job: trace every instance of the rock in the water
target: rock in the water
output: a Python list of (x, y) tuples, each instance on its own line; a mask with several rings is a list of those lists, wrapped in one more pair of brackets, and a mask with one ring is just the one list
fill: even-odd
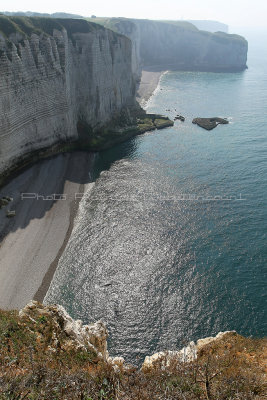
[(217, 127), (217, 125), (222, 124), (227, 124), (230, 122), (226, 119), (220, 118), (219, 117), (205, 118), (198, 118), (200, 117), (193, 119), (192, 123), (197, 125), (207, 130), (211, 130)]
[(175, 120), (179, 120), (183, 122), (185, 121), (185, 117), (182, 116), (182, 115), (178, 115), (173, 119)]

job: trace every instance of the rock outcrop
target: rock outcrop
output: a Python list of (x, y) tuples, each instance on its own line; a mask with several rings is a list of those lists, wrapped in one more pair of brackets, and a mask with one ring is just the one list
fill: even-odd
[(5, 11), (4, 10), (3, 14), (9, 16), (17, 16), (34, 17), (38, 17), (61, 18), (65, 18), (80, 19), (84, 18), (84, 17), (80, 15), (62, 12), (56, 12), (51, 14), (47, 13), (41, 13), (29, 11), (24, 12), (20, 11), (11, 12)]
[(55, 350), (60, 346), (61, 349), (69, 350), (74, 349), (74, 350), (81, 349), (86, 350), (94, 354), (98, 360), (102, 360), (106, 361), (109, 357), (107, 350), (107, 339), (108, 333), (105, 324), (101, 321), (87, 325), (83, 325), (82, 321), (78, 320), (73, 320), (62, 306), (58, 305), (53, 305), (45, 306), (35, 301), (30, 301), (19, 313), (20, 318), (36, 323), (41, 320), (45, 323), (50, 322), (53, 332), (53, 340), (50, 346), (51, 350)]
[[(73, 320), (63, 307), (59, 305), (44, 305), (36, 301), (32, 301), (19, 311), (19, 317), (25, 321), (27, 319), (36, 324), (41, 320), (46, 323), (49, 321), (52, 326), (53, 334), (53, 340), (50, 346), (52, 351), (59, 347), (67, 351), (81, 349), (88, 351), (95, 355), (96, 359), (104, 361), (116, 368), (128, 368), (123, 357), (110, 357), (107, 348), (107, 343), (108, 331), (104, 322), (100, 320), (94, 323), (87, 325), (83, 325), (82, 320)], [(160, 366), (164, 368), (168, 367), (173, 360), (178, 360), (187, 363), (196, 360), (201, 349), (212, 342), (223, 340), (225, 336), (236, 335), (235, 331), (219, 332), (215, 337), (210, 337), (199, 339), (197, 343), (191, 342), (187, 346), (180, 350), (176, 351), (168, 351), (156, 353), (154, 355), (146, 357), (142, 365), (142, 370), (146, 372)]]
[(99, 130), (115, 116), (119, 116), (122, 110), (135, 106), (135, 84), (131, 71), (131, 43), (129, 39), (104, 27), (84, 20), (17, 17), (8, 17), (1, 15), (0, 20), (0, 176), (6, 173), (15, 166), (24, 162), (26, 158), (33, 157), (34, 152), (47, 149), (51, 152), (56, 145), (68, 144), (79, 139), (79, 123), (87, 126), (90, 133)]
[(83, 351), (89, 353), (94, 362), (102, 361), (113, 367), (115, 371), (123, 369), (127, 371), (130, 366), (126, 364), (123, 357), (110, 357), (107, 348), (108, 331), (105, 324), (102, 320), (86, 325), (80, 320), (73, 320), (61, 305), (44, 305), (36, 301), (32, 301), (19, 311), (19, 316), (23, 322), (29, 321), (35, 326), (39, 336), (39, 340), (45, 340), (42, 336), (47, 334), (47, 331), (38, 329), (38, 324), (42, 323), (50, 326), (50, 332), (52, 329), (52, 339), (49, 346), (50, 352), (56, 352), (59, 348), (64, 351)]
[(102, 24), (107, 27), (125, 35), (130, 38), (133, 44), (132, 53), (132, 68), (137, 77), (142, 68), (154, 70), (180, 70), (226, 72), (234, 72), (246, 69), (248, 43), (244, 38), (238, 35), (227, 34), (223, 32), (218, 32), (214, 33), (198, 30), (194, 25), (184, 21), (157, 21), (119, 18), (101, 19), (96, 18), (94, 21)]
[(201, 118), (197, 117), (199, 118), (194, 118), (192, 122), (193, 124), (197, 124), (199, 126), (207, 130), (211, 130), (215, 128), (220, 124), (228, 124), (229, 122), (227, 119), (223, 118), (216, 117), (206, 118)]

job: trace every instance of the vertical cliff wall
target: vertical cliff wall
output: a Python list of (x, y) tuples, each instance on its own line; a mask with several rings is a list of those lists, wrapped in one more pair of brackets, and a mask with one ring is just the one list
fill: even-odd
[(141, 50), (144, 44), (145, 43), (141, 43), (140, 29), (134, 20), (123, 18), (99, 19), (91, 19), (95, 20), (102, 25), (107, 27), (112, 30), (121, 34), (127, 37), (131, 40), (132, 44), (132, 72), (135, 79), (139, 79), (141, 75), (142, 67), (142, 62), (140, 56)]
[(135, 87), (131, 70), (131, 43), (128, 38), (97, 25), (83, 20), (54, 20), (42, 18), (10, 17), (0, 16), (0, 174), (4, 174), (12, 167), (37, 150), (47, 148), (59, 143), (67, 143), (78, 139), (77, 124), (81, 121), (94, 131), (105, 125), (113, 116), (119, 114), (123, 108), (135, 105)]

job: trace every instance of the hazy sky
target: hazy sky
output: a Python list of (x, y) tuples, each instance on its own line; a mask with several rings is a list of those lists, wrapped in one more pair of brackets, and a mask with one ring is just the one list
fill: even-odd
[(122, 0), (97, 0), (93, 1), (83, 0), (68, 1), (58, 0), (46, 0), (42, 2), (38, 2), (38, 0), (0, 0), (0, 10), (5, 11), (27, 11), (46, 12), (51, 13), (61, 11), (89, 16), (93, 14), (97, 16), (115, 16), (156, 19), (211, 19), (220, 21), (232, 26), (251, 26), (266, 27), (267, 23), (267, 0), (136, 0), (132, 1)]

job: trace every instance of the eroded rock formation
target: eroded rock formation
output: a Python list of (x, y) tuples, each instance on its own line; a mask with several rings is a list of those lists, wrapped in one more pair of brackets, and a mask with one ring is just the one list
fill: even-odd
[(52, 350), (59, 347), (69, 351), (69, 350), (82, 348), (95, 354), (98, 360), (99, 359), (107, 360), (109, 356), (107, 350), (107, 339), (108, 333), (105, 324), (101, 321), (87, 325), (83, 325), (82, 321), (72, 319), (62, 306), (58, 305), (53, 305), (45, 306), (35, 301), (30, 301), (19, 313), (20, 318), (36, 323), (41, 320), (45, 323), (50, 323), (53, 331), (53, 341), (51, 345)]

